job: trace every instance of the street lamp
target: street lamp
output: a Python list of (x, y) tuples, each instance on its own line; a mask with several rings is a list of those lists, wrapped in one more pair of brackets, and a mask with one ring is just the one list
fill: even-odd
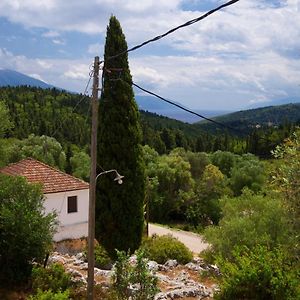
[[(94, 196), (91, 202), (90, 200), (89, 214), (89, 218), (88, 223), (89, 227), (88, 238), (88, 270), (87, 291), (87, 295), (89, 300), (92, 300), (94, 296), (94, 290), (93, 292), (94, 282), (94, 249), (95, 227), (95, 201)], [(104, 171), (95, 176), (93, 182), (94, 187), (93, 189), (95, 192), (95, 188), (97, 180), (100, 176), (110, 173), (115, 173), (115, 177), (113, 180), (117, 182), (118, 184), (122, 184), (124, 176), (120, 175), (115, 169), (111, 169), (111, 170)]]
[(118, 184), (122, 184), (123, 182), (123, 180), (121, 180), (125, 177), (121, 175), (117, 172), (118, 171), (114, 169), (110, 169), (112, 170), (104, 171), (100, 173), (96, 176), (95, 181), (97, 181), (98, 177), (100, 177), (102, 175), (114, 172), (116, 176), (114, 179), (115, 182), (116, 180)]

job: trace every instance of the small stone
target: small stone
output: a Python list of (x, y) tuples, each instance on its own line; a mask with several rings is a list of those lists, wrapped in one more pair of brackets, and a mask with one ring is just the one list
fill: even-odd
[(66, 259), (63, 257), (59, 255), (52, 255), (54, 256), (50, 256), (48, 260), (48, 263), (52, 264), (57, 263), (61, 263), (59, 264), (65, 265), (66, 263)]
[(78, 266), (80, 266), (85, 263), (83, 261), (76, 258), (73, 262), (73, 265)]
[(177, 260), (169, 260), (163, 265), (166, 267), (171, 269), (176, 267), (178, 264)]
[(88, 263), (83, 263), (79, 266), (80, 270), (88, 270)]
[(183, 282), (187, 282), (190, 278), (189, 273), (183, 270), (182, 270), (175, 279), (177, 281)]
[(147, 264), (147, 266), (149, 270), (149, 271), (154, 272), (155, 272), (159, 270), (159, 264), (157, 262), (153, 261), (149, 261)]
[(203, 269), (201, 266), (192, 262), (188, 263), (184, 266), (188, 269), (194, 271), (202, 271)]
[(108, 270), (104, 270), (96, 268), (94, 268), (94, 274), (100, 276), (109, 277), (109, 279), (112, 275), (113, 271)]
[(80, 252), (75, 255), (75, 256), (77, 260), (79, 260), (84, 261), (85, 259), (85, 257), (83, 253), (81, 252)]

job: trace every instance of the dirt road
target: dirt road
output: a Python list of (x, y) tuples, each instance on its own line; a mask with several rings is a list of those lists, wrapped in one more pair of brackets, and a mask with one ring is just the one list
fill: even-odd
[(198, 254), (200, 252), (208, 247), (209, 245), (203, 241), (202, 237), (200, 235), (190, 232), (180, 230), (172, 229), (152, 224), (149, 224), (149, 235), (157, 234), (158, 236), (163, 235), (170, 234), (186, 245), (191, 251)]

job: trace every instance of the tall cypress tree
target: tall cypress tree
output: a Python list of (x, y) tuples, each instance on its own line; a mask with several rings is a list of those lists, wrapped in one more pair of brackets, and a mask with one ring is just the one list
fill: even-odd
[(144, 177), (144, 165), (141, 146), (142, 136), (139, 121), (139, 114), (132, 87), (127, 53), (113, 59), (109, 58), (127, 49), (127, 44), (119, 22), (115, 16), (111, 16), (107, 32), (104, 59), (104, 90), (101, 97), (99, 107), (98, 150), (97, 160), (102, 169), (98, 168), (98, 173), (103, 170), (116, 169), (120, 174), (124, 175), (123, 184), (119, 185), (115, 182), (113, 173), (98, 178), (96, 192), (96, 238), (107, 250), (111, 257), (115, 257), (115, 249), (133, 252), (138, 248), (141, 242), (144, 220), (143, 211), (145, 182)]

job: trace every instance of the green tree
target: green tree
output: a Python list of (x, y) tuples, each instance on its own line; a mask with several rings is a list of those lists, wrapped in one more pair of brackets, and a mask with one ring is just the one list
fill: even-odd
[(228, 261), (220, 257), (217, 262), (223, 275), (221, 279), (221, 291), (213, 298), (221, 300), (227, 300), (236, 299), (238, 300), (251, 299), (282, 300), (280, 299), (292, 300), (299, 299), (300, 295), (299, 276), (293, 266), (289, 257), (285, 251), (281, 249), (275, 249), (271, 251), (266, 246), (257, 246), (251, 250), (246, 247), (239, 247), (233, 251), (234, 262)]
[(164, 128), (162, 131), (160, 136), (166, 147), (166, 150), (169, 151), (176, 147), (175, 135), (170, 129)]
[(150, 195), (148, 195), (150, 211), (150, 219), (157, 221), (164, 222), (172, 218), (183, 218), (185, 210), (188, 204), (194, 196), (194, 185), (195, 183), (191, 175), (190, 168), (190, 164), (175, 152), (170, 153), (172, 154), (160, 156), (154, 161), (147, 164), (147, 175), (150, 179)]
[(0, 101), (0, 138), (3, 138), (4, 134), (11, 128), (12, 128), (12, 122), (10, 121), (9, 112), (7, 107), (3, 101)]
[(212, 164), (218, 167), (222, 173), (228, 177), (230, 177), (231, 173), (231, 170), (235, 164), (238, 156), (230, 152), (224, 151), (216, 151), (211, 155)]
[(123, 54), (112, 59), (109, 58), (127, 49), (127, 44), (119, 22), (113, 15), (108, 26), (105, 46), (104, 65), (105, 74), (104, 79), (104, 91), (100, 100), (99, 115), (98, 148), (98, 162), (104, 170), (115, 169), (125, 177), (122, 186), (115, 183), (109, 175), (99, 178), (97, 184), (96, 217), (96, 237), (112, 257), (116, 256), (115, 249), (133, 252), (138, 248), (141, 242), (144, 220), (143, 205), (144, 207), (145, 185), (144, 164), (141, 144), (142, 138), (139, 122), (139, 112), (134, 99), (127, 54)]
[(172, 155), (179, 155), (183, 158), (188, 162), (190, 163), (191, 169), (191, 173), (194, 179), (199, 179), (202, 175), (206, 166), (211, 163), (210, 162), (209, 156), (207, 153), (203, 152), (197, 152), (187, 151), (183, 148), (175, 148), (169, 153)]
[(261, 195), (256, 195), (246, 189), (240, 197), (222, 199), (221, 204), (223, 218), (221, 220), (218, 226), (211, 226), (205, 230), (205, 236), (208, 242), (211, 243), (214, 253), (219, 254), (224, 258), (228, 259), (232, 259), (232, 252), (236, 246), (247, 246), (250, 250), (259, 245), (266, 245), (270, 250), (282, 245), (289, 244), (290, 235), (289, 216), (286, 210), (282, 204), (282, 200), (277, 198), (274, 194), (265, 196)]
[(195, 200), (188, 206), (186, 214), (189, 221), (196, 227), (200, 224), (207, 225), (211, 223), (218, 224), (220, 218), (221, 212), (220, 204), (219, 203), (219, 199), (222, 195), (229, 194), (229, 192), (226, 188), (226, 183), (225, 178), (221, 171), (215, 166), (209, 163), (205, 168), (202, 176), (195, 190)]
[(0, 270), (0, 284), (4, 285), (8, 283), (18, 282), (27, 279), (30, 275), (33, 261), (39, 261), (43, 259), (52, 242), (52, 236), (54, 232), (55, 221), (53, 213), (45, 216), (43, 206), (43, 198), (40, 186), (28, 184), (24, 178), (8, 176), (0, 174), (0, 265), (2, 266)]
[(273, 154), (278, 160), (279, 165), (278, 165), (273, 173), (272, 180), (273, 178), (273, 185), (277, 191), (279, 191), (283, 196), (285, 200), (285, 204), (289, 212), (290, 216), (290, 221), (293, 227), (295, 232), (294, 237), (296, 250), (300, 255), (300, 237), (299, 233), (300, 229), (300, 206), (299, 202), (300, 196), (300, 130), (298, 129), (290, 138), (286, 139), (282, 145), (277, 146), (273, 153)]
[(130, 256), (123, 251), (121, 252), (117, 252), (117, 260), (115, 264), (113, 269), (112, 282), (113, 298), (119, 300), (150, 300), (154, 299), (155, 295), (159, 290), (157, 286), (158, 279), (153, 273), (148, 270), (147, 264), (148, 260), (146, 259), (144, 254), (142, 250), (138, 250), (136, 253), (136, 263), (134, 264), (130, 263)]
[(66, 156), (61, 145), (55, 138), (43, 135), (44, 136), (36, 136), (32, 134), (28, 136), (28, 138), (20, 141), (16, 143), (15, 147), (15, 151), (14, 162), (24, 158), (31, 157), (35, 159), (39, 160), (51, 166), (56, 167), (62, 170), (64, 170), (66, 162)]
[(0, 167), (6, 164), (8, 159), (7, 156), (6, 142), (3, 138), (6, 132), (11, 128), (12, 128), (12, 124), (10, 120), (9, 113), (9, 112), (4, 102), (0, 101)]
[(235, 195), (241, 195), (243, 188), (247, 187), (248, 188), (255, 192), (259, 192), (262, 188), (266, 181), (266, 177), (263, 164), (258, 158), (251, 154), (244, 154), (238, 159), (236, 163), (233, 167), (231, 171), (230, 185)]
[(72, 175), (73, 175), (84, 180), (88, 180), (90, 175), (90, 158), (88, 154), (86, 152), (82, 151), (77, 151), (79, 152), (75, 152), (73, 156), (70, 158), (70, 162), (72, 170)]

